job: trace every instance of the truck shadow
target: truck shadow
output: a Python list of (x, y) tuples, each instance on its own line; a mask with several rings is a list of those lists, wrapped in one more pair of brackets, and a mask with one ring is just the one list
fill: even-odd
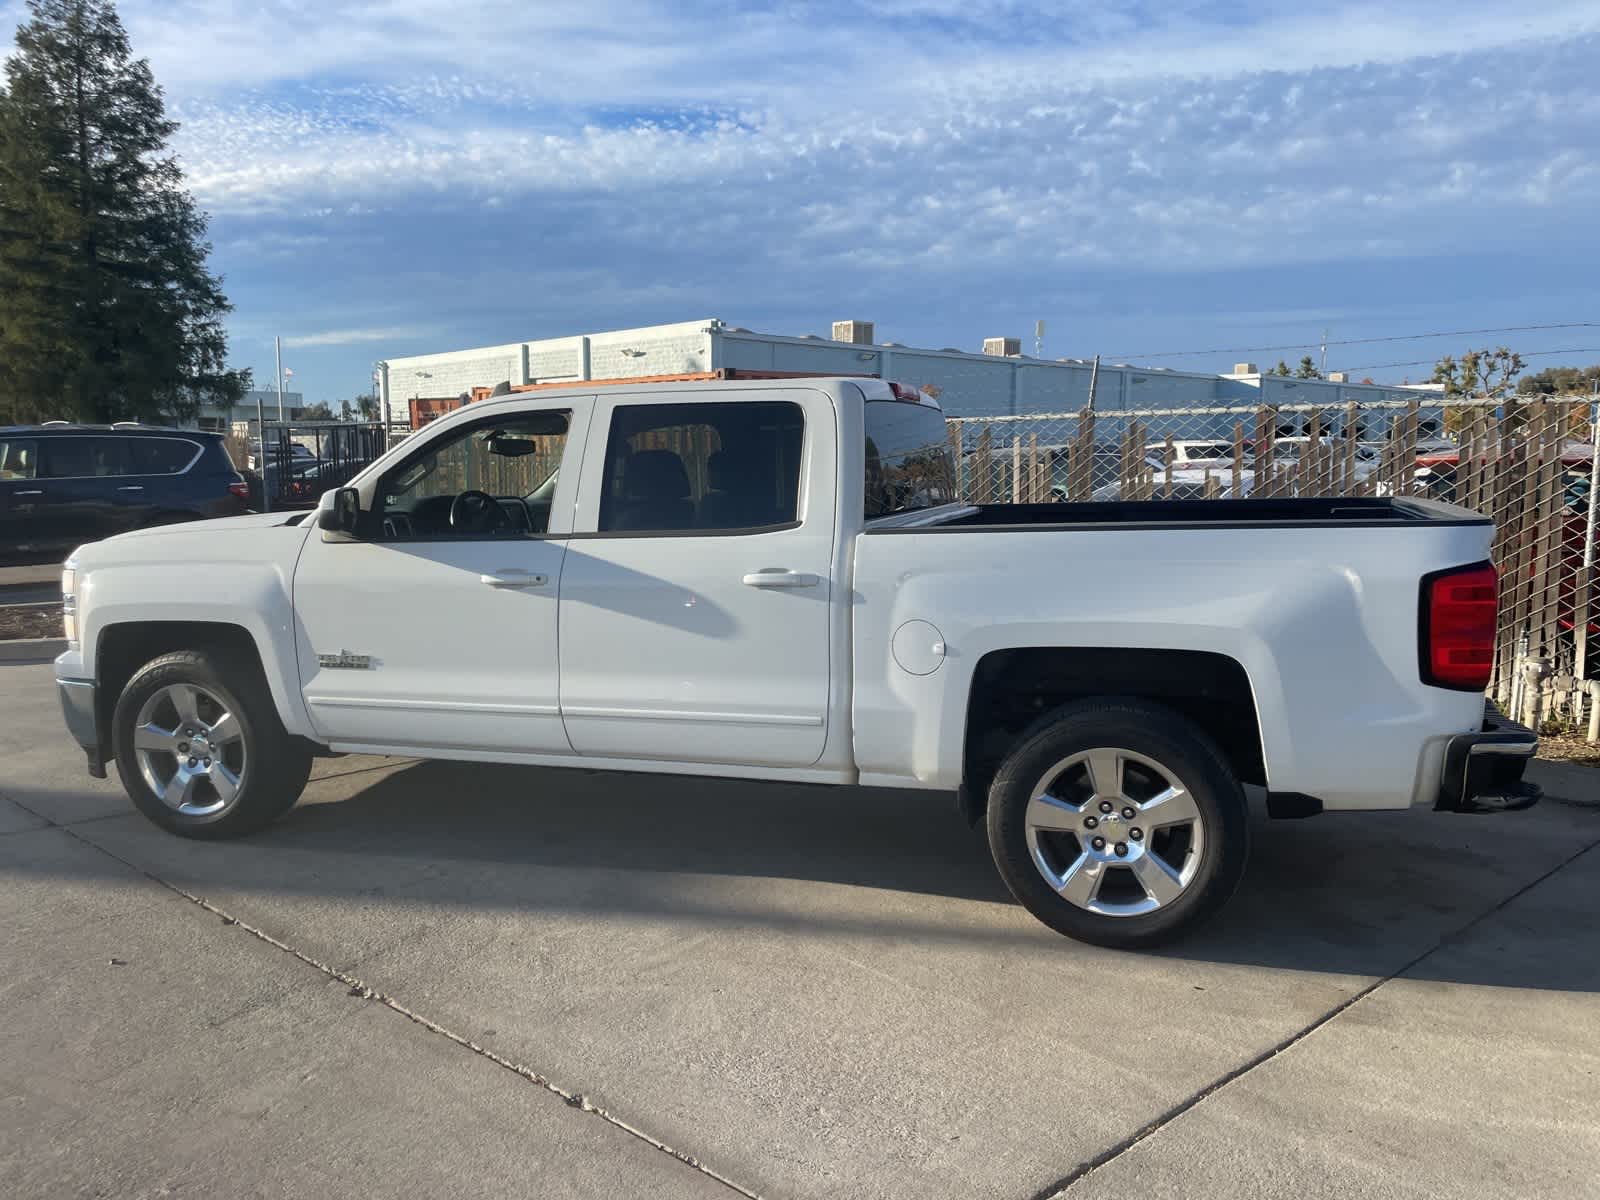
[[(575, 770), (434, 763), (403, 767), (338, 799), (313, 797), (276, 828), (229, 853), (234, 869), (270, 874), (278, 847), (362, 864), (350, 883), (417, 902), (534, 910), (577, 908), (708, 922), (779, 924), (810, 933), (992, 943), (1013, 952), (1104, 954), (1056, 937), (1014, 904), (990, 861), (982, 829), (968, 829), (944, 794)], [(1331, 815), (1300, 823), (1253, 820), (1254, 858), (1240, 891), (1219, 918), (1160, 956), (1378, 978), (1405, 969), (1410, 977), (1509, 987), (1600, 991), (1600, 963), (1562, 895), (1593, 887), (1600, 854), (1593, 854), (1504, 913), (1495, 911), (1600, 838), (1600, 813), (1550, 803), (1520, 817), (1478, 819), (1408, 812)], [(791, 882), (841, 885), (927, 899), (812, 903), (813, 894)], [(1475, 946), (1516, 946), (1512, 954), (1464, 950), (1469, 925)], [(318, 871), (321, 887), (340, 888), (336, 871)], [(719, 890), (717, 880), (746, 884)]]

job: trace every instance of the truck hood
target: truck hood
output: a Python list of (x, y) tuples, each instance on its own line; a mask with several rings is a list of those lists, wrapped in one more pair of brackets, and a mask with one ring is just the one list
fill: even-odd
[(131, 531), (80, 547), (72, 554), (72, 559), (86, 561), (107, 558), (143, 557), (154, 550), (147, 539), (187, 539), (206, 546), (208, 551), (201, 558), (215, 558), (217, 547), (231, 537), (276, 527), (298, 527), (301, 532), (314, 513), (310, 511), (259, 513), (155, 526)]

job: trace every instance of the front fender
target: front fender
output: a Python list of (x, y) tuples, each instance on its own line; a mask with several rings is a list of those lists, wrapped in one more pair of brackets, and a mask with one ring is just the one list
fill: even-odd
[[(282, 553), (258, 557), (235, 553), (201, 558), (201, 554), (214, 548), (193, 547), (191, 557), (179, 543), (162, 547), (172, 554), (166, 561), (95, 561), (100, 555), (84, 553), (79, 564), (77, 586), (82, 678), (100, 678), (99, 654), (107, 632), (125, 624), (152, 622), (226, 625), (242, 629), (255, 645), (272, 698), (287, 731), (309, 737), (312, 731), (295, 672), (297, 663), (291, 592), (293, 564), (304, 538), (303, 529), (274, 530)], [(239, 542), (255, 541), (252, 536), (240, 534)]]

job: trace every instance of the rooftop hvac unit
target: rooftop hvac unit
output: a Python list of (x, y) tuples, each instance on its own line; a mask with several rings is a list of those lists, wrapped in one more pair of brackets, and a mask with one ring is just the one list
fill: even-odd
[(870, 321), (854, 320), (833, 321), (832, 328), (832, 341), (870, 345), (874, 342), (874, 323)]

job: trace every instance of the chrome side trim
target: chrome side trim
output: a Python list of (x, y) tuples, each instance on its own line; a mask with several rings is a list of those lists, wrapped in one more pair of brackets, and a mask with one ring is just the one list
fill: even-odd
[(363, 697), (330, 697), (306, 696), (309, 705), (327, 708), (346, 708), (475, 714), (489, 714), (523, 716), (560, 716), (560, 709), (555, 705), (517, 704), (453, 701), (427, 701), (398, 698)]
[(600, 706), (564, 706), (561, 711), (566, 718), (578, 718), (657, 721), (674, 721), (737, 725), (757, 725), (799, 727), (817, 727), (825, 724), (822, 715), (798, 714), (764, 714), (642, 709)]

